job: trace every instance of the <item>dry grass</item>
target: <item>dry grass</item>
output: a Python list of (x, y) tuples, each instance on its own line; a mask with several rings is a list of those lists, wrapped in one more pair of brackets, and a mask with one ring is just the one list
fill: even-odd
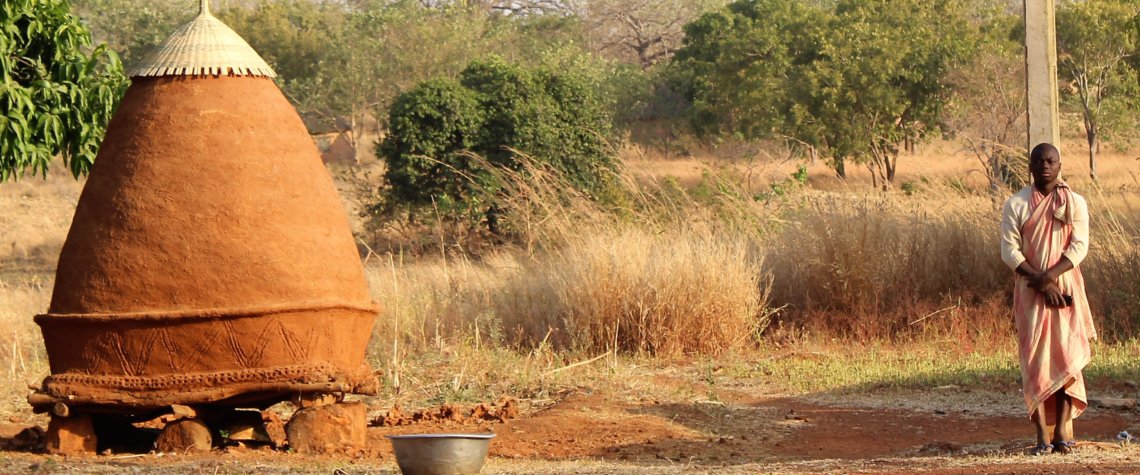
[(957, 195), (945, 190), (932, 197), (909, 197), (899, 194), (854, 196), (847, 194), (807, 195), (790, 214), (788, 227), (769, 242), (770, 264), (775, 273), (774, 303), (789, 306), (793, 312), (825, 317), (814, 322), (828, 329), (864, 339), (890, 337), (906, 330), (925, 313), (940, 308), (967, 308), (984, 304), (986, 299), (1006, 289), (1008, 271), (997, 257), (997, 237), (995, 231), (998, 221), (993, 202), (984, 197)]
[(61, 170), (66, 167), (58, 167), (45, 179), (27, 176), (20, 181), (0, 185), (0, 209), (5, 210), (0, 215), (0, 278), (8, 277), (23, 278), (30, 272), (44, 277), (52, 273), (61, 247), (66, 236), (82, 184)]
[(388, 324), (379, 328), (378, 341), (391, 341), (394, 333), (405, 346), (426, 347), (442, 339), (449, 341), (467, 340), (476, 345), (495, 345), (527, 349), (550, 345), (557, 349), (587, 352), (616, 351), (665, 355), (693, 353), (713, 354), (748, 344), (762, 327), (766, 288), (757, 259), (750, 257), (745, 243), (716, 236), (673, 232), (654, 235), (631, 226), (587, 233), (556, 249), (539, 251), (533, 255), (511, 252), (498, 253), (476, 261), (465, 259), (437, 259), (425, 262), (400, 263), (393, 260), (368, 268), (377, 299), (387, 305)]
[(1098, 169), (1112, 172), (1100, 172), (1101, 181), (1094, 185), (1085, 177), (1068, 181), (1082, 183), (1078, 189), (1089, 202), (1091, 218), (1091, 242), (1089, 255), (1081, 265), (1087, 284), (1089, 296), (1102, 338), (1136, 338), (1140, 329), (1140, 296), (1136, 293), (1140, 286), (1140, 197), (1135, 193), (1140, 187), (1140, 178), (1135, 173), (1136, 158), (1129, 154), (1101, 154)]
[(28, 383), (35, 383), (47, 375), (47, 362), (40, 332), (31, 317), (44, 312), (47, 308), (50, 298), (50, 288), (41, 284), (28, 282), (16, 284), (0, 281), (0, 371), (4, 371), (0, 392), (0, 412), (8, 414), (19, 412), (28, 412), (26, 400)]

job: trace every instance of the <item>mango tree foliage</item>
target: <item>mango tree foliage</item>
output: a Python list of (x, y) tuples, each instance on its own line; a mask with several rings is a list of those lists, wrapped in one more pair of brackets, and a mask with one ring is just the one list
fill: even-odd
[(27, 171), (44, 176), (55, 155), (59, 154), (76, 177), (86, 173), (95, 158), (105, 130), (127, 82), (117, 55), (102, 45), (93, 48), (90, 34), (78, 18), (72, 15), (67, 0), (10, 0), (0, 4), (0, 100), (0, 181), (20, 178)]
[(1086, 136), (1091, 178), (1096, 179), (1096, 155), (1101, 137), (1126, 133), (1136, 129), (1135, 110), (1139, 91), (1136, 72), (1129, 63), (1138, 52), (1140, 45), (1136, 23), (1140, 7), (1135, 1), (1099, 0), (1063, 2), (1057, 10), (1058, 66), (1063, 96), (1081, 115)]

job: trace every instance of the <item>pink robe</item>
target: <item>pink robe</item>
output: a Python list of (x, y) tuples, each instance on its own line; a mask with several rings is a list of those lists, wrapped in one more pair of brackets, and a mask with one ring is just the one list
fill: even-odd
[[(1053, 394), (1063, 387), (1072, 399), (1072, 417), (1078, 417), (1088, 405), (1082, 370), (1091, 359), (1090, 340), (1096, 337), (1080, 267), (1059, 276), (1058, 284), (1065, 295), (1072, 295), (1073, 305), (1061, 308), (1052, 308), (1046, 304), (1044, 295), (1028, 287), (1026, 277), (1016, 276), (1014, 288), (1014, 307), (1025, 402), (1030, 416), (1042, 404), (1053, 404)], [(1014, 269), (1023, 259), (1042, 272), (1054, 265), (1065, 255), (1078, 267), (1087, 250), (1088, 210), (1084, 199), (1074, 193), (1062, 181), (1049, 196), (1044, 196), (1031, 186), (1009, 200), (1003, 216), (1003, 258)], [(1019, 199), (1028, 198), (1028, 207), (1018, 212)], [(1052, 410), (1046, 410), (1047, 423), (1054, 424)], [(1021, 220), (1015, 235), (1010, 228)]]

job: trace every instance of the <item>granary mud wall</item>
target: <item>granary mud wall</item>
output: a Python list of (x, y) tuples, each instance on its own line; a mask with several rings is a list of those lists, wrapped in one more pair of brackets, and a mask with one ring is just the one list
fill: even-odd
[(45, 382), (45, 392), (57, 396), (141, 405), (211, 401), (251, 392), (270, 394), (323, 384), (351, 392), (371, 392), (376, 383), (363, 359), (375, 314), (347, 218), (332, 182), (297, 113), (270, 79), (257, 77), (135, 77), (112, 122), (81, 198), (61, 256), (49, 314), (37, 317), (46, 341), (52, 375)]

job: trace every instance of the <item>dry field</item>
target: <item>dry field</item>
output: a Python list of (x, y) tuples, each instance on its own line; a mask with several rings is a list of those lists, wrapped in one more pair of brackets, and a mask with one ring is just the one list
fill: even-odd
[[(741, 149), (682, 154), (635, 148), (624, 150), (629, 200), (618, 212), (599, 208), (548, 183), (518, 187), (525, 199), (507, 204), (519, 228), (517, 243), (489, 248), (440, 222), (413, 236), (428, 245), (378, 247), (364, 257), (374, 296), (385, 306), (368, 356), (382, 379), (382, 393), (366, 401), (377, 418), (396, 406), (407, 412), (450, 404), (466, 406), (512, 396), (523, 411), (506, 423), (438, 423), (370, 429), (370, 448), (357, 453), (318, 457), (234, 447), (205, 456), (123, 454), (71, 459), (0, 450), (0, 472), (170, 473), (397, 473), (383, 435), (396, 432), (489, 429), (498, 432), (485, 473), (789, 473), (844, 472), (1010, 473), (1071, 471), (1140, 472), (1140, 450), (1113, 440), (1119, 431), (1140, 432), (1136, 411), (1096, 407), (1076, 422), (1080, 451), (1071, 457), (1027, 458), (1032, 433), (1022, 410), (1006, 296), (1009, 275), (996, 256), (999, 199), (989, 195), (976, 158), (957, 144), (937, 142), (902, 160), (898, 181), (910, 191), (873, 192), (866, 171), (852, 166), (848, 182), (839, 182), (823, 164), (810, 165), (805, 186), (788, 179), (800, 164), (775, 152)], [(46, 360), (31, 316), (47, 308), (56, 258), (81, 186), (66, 176), (1, 184), (0, 188), (0, 370), (6, 371), (0, 402), (0, 443), (25, 426), (45, 423), (23, 403), (26, 385), (46, 375)], [(1104, 150), (1099, 189), (1089, 184), (1079, 142), (1066, 144), (1066, 177), (1094, 206), (1094, 248), (1085, 267), (1099, 321), (1107, 336), (1087, 373), (1093, 396), (1140, 397), (1140, 344), (1135, 339), (1140, 311), (1140, 261), (1136, 153)], [(340, 182), (347, 204), (359, 209), (356, 183)]]

